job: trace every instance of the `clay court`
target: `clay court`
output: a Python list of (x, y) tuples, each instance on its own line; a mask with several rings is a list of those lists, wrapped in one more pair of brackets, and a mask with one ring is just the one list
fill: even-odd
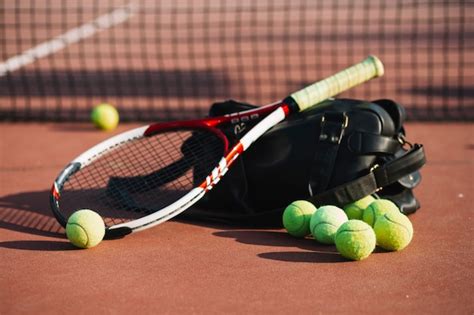
[[(121, 16), (124, 21), (13, 71), (7, 60), (51, 38), (127, 4), (112, 0), (103, 7), (90, 0), (83, 7), (73, 0), (68, 8), (38, 5), (36, 18), (28, 18), (28, 8), (4, 4), (0, 16), (5, 29), (1, 57), (6, 74), (0, 76), (0, 207), (0, 314), (116, 313), (201, 314), (315, 313), (474, 314), (473, 285), (474, 246), (473, 242), (474, 130), (472, 35), (472, 5), (459, 1), (447, 7), (435, 0), (431, 9), (415, 1), (404, 7), (377, 6), (372, 12), (382, 12), (383, 18), (375, 19), (381, 33), (364, 36), (369, 30), (364, 2), (323, 5), (297, 1), (292, 5), (280, 2), (228, 7), (221, 3), (215, 7), (206, 2), (187, 9), (188, 3), (175, 6), (158, 6), (148, 10), (138, 9), (135, 17)], [(355, 89), (343, 96), (365, 99), (392, 98), (407, 106), (408, 120), (405, 126), (408, 139), (424, 145), (427, 163), (421, 170), (422, 182), (414, 191), (422, 207), (409, 217), (414, 227), (414, 238), (407, 248), (399, 252), (387, 252), (379, 248), (366, 260), (355, 262), (344, 259), (332, 245), (322, 245), (311, 239), (296, 239), (281, 229), (264, 229), (184, 220), (179, 217), (150, 229), (115, 240), (105, 240), (93, 249), (79, 250), (70, 243), (50, 210), (49, 197), (52, 183), (62, 168), (80, 153), (108, 137), (149, 122), (203, 116), (212, 102), (233, 98), (259, 104), (271, 102), (302, 86), (363, 58), (370, 53), (376, 54), (386, 63), (386, 77)], [(124, 120), (114, 132), (102, 132), (93, 127), (88, 117), (92, 105), (105, 100), (116, 104)], [(291, 25), (286, 10), (304, 13), (306, 23), (282, 29), (276, 20)], [(311, 22), (310, 12), (322, 11), (328, 20), (334, 10), (340, 10), (333, 23)], [(394, 30), (397, 21), (416, 38)], [(49, 29), (41, 20), (54, 13)], [(359, 12), (360, 20), (347, 18), (352, 11)], [(230, 26), (218, 31), (208, 25)], [(283, 44), (292, 37), (292, 50)], [(411, 51), (407, 56), (399, 57), (402, 50)], [(149, 33), (141, 31), (146, 24), (151, 28)], [(138, 39), (140, 45), (132, 45), (131, 38)], [(187, 31), (176, 31), (176, 26), (186, 27)], [(116, 44), (117, 50), (104, 52)], [(272, 49), (281, 53), (267, 54)]]

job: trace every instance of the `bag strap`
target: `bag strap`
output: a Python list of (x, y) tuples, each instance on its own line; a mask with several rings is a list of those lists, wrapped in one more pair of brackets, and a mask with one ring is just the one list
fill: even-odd
[[(320, 133), (315, 145), (315, 153), (312, 162), (313, 166), (309, 174), (309, 189), (311, 194), (317, 194), (326, 191), (329, 185), (330, 180), (334, 170), (334, 167), (342, 139), (345, 135), (345, 131), (349, 123), (349, 118), (345, 112), (327, 112), (322, 115), (320, 126)], [(355, 154), (362, 155), (375, 154), (379, 155), (394, 154), (400, 148), (400, 142), (392, 137), (385, 136), (358, 131), (354, 131), (348, 136), (347, 145), (348, 149)]]
[(323, 115), (321, 119), (320, 134), (317, 140), (315, 153), (310, 174), (310, 183), (309, 188), (311, 192), (318, 193), (326, 190), (333, 171), (340, 144), (346, 128), (348, 124), (348, 118), (345, 112), (338, 113), (332, 112), (328, 112)]
[(368, 174), (349, 182), (335, 187), (322, 193), (311, 196), (308, 200), (317, 205), (331, 204), (342, 206), (376, 192), (382, 188), (391, 184), (421, 168), (426, 162), (423, 146), (419, 144), (414, 144), (407, 153), (395, 159), (388, 162), (382, 166), (375, 165)]

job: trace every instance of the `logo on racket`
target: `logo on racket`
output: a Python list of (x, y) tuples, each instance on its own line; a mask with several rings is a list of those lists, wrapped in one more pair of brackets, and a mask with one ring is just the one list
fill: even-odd
[(234, 133), (236, 136), (240, 134), (241, 133), (246, 130), (246, 124), (243, 122), (239, 123), (234, 126)]

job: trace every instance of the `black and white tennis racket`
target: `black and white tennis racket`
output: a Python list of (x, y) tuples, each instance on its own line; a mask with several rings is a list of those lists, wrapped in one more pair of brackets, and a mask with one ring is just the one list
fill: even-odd
[[(326, 99), (373, 78), (383, 75), (383, 65), (378, 58), (371, 56), (365, 60), (323, 80), (315, 83), (291, 95), (279, 102), (254, 109), (222, 116), (188, 121), (169, 122), (153, 124), (131, 130), (115, 136), (91, 148), (76, 158), (65, 167), (54, 182), (51, 193), (51, 205), (53, 213), (62, 226), (66, 225), (68, 217), (78, 209), (90, 209), (100, 214), (106, 223), (106, 237), (110, 238), (122, 236), (154, 226), (170, 219), (193, 205), (218, 183), (238, 156), (268, 130), (292, 114), (314, 106)], [(243, 131), (231, 139), (222, 132), (223, 127), (238, 126), (243, 122), (251, 122), (252, 128), (242, 136)]]

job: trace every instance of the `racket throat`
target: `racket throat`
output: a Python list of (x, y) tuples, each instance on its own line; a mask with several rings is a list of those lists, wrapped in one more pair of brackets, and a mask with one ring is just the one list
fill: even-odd
[(240, 142), (234, 146), (232, 150), (224, 157), (222, 157), (218, 164), (206, 178), (199, 187), (207, 191), (211, 190), (220, 180), (226, 173), (229, 168), (238, 157), (244, 150), (244, 145)]

